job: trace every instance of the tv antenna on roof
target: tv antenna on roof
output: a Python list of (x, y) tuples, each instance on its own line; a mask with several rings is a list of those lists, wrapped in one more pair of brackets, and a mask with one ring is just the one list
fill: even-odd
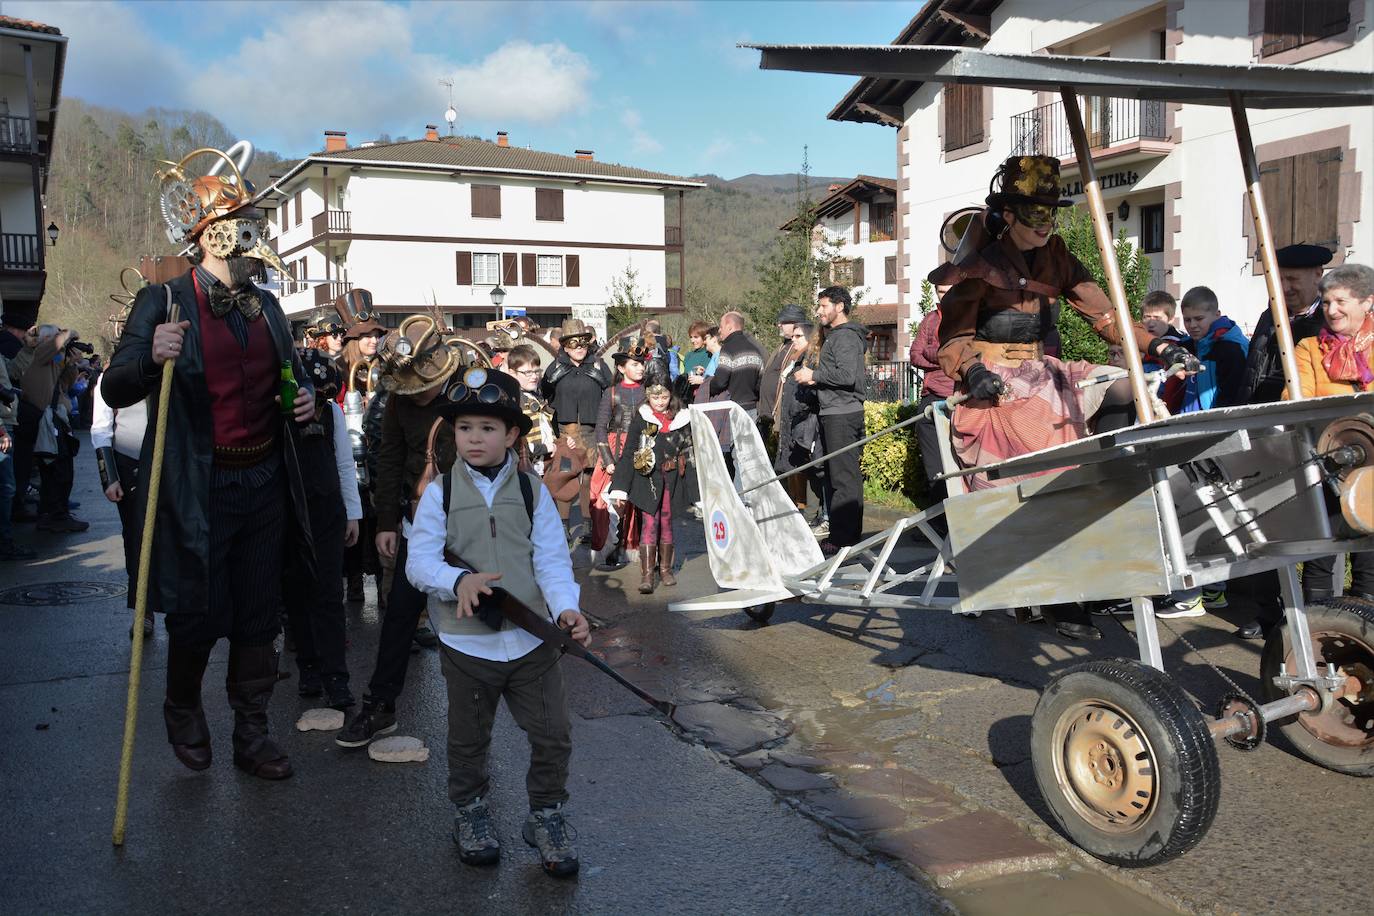
[(439, 84), (447, 87), (449, 91), (449, 106), (444, 115), (446, 121), (449, 129), (449, 135), (452, 136), (454, 132), (454, 126), (458, 116), (458, 113), (453, 103), (453, 80), (450, 78), (443, 78), (438, 80)]

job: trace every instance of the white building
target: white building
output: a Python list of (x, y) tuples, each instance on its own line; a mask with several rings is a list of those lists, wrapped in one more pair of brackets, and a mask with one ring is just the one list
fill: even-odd
[[(1012, 53), (1052, 53), (1225, 64), (1287, 64), (1328, 69), (1369, 71), (1374, 60), (1374, 0), (1097, 0), (929, 0), (893, 43), (910, 45), (958, 45)], [(1215, 289), (1225, 312), (1249, 329), (1267, 305), (1229, 111), (1215, 107), (1132, 100), (1080, 99), (1110, 217), (1152, 259), (1156, 286), (1178, 294), (1197, 284)], [(936, 238), (945, 216), (968, 205), (981, 205), (996, 167), (1008, 155), (1036, 153), (1060, 157), (1067, 196), (1084, 200), (1060, 103), (1053, 94), (1011, 89), (862, 78), (830, 113), (830, 119), (875, 123), (897, 128), (899, 281), (902, 345), (923, 277), (947, 257)], [(1278, 247), (1297, 241), (1324, 245), (1335, 251), (1333, 265), (1348, 260), (1374, 264), (1374, 206), (1367, 174), (1374, 145), (1374, 114), (1367, 108), (1249, 110), (1249, 116)]]
[[(822, 278), (822, 285), (836, 284), (848, 287), (858, 304), (854, 317), (870, 330), (870, 356), (875, 362), (893, 359), (899, 308), (897, 277), (896, 195), (897, 184), (894, 179), (860, 175), (850, 182), (831, 185), (826, 196), (813, 210), (818, 223), (813, 232), (813, 251), (816, 257), (830, 260), (830, 273)], [(790, 221), (781, 228), (785, 231), (794, 224)]]
[(680, 310), (686, 266), (682, 222), (683, 194), (704, 183), (636, 168), (597, 162), (589, 149), (565, 156), (512, 146), (502, 131), (495, 142), (440, 136), (431, 124), (423, 140), (349, 146), (344, 132), (325, 132), (325, 150), (301, 160), (260, 194), (264, 208), (273, 210), (273, 244), (291, 272), (280, 298), (288, 315), (299, 318), (355, 286), (370, 290), (384, 322), (395, 324), (404, 315), (439, 307), (455, 328), (478, 326), (497, 316), (490, 293), (499, 285), (505, 292), (504, 309), (522, 308), (542, 326), (555, 325), (575, 312), (586, 315), (607, 304), (611, 283), (631, 269), (648, 308)]
[(42, 196), (46, 189), (63, 74), (67, 40), (56, 27), (0, 15), (0, 297), (6, 313), (19, 320), (35, 320), (46, 286), (46, 247), (49, 241)]

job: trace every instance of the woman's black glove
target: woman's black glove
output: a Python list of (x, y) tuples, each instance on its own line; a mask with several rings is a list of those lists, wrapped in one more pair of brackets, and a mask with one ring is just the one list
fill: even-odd
[(1202, 367), (1200, 362), (1195, 355), (1181, 345), (1163, 338), (1157, 338), (1150, 342), (1148, 349), (1155, 358), (1167, 368), (1178, 365), (1182, 366), (1184, 371), (1190, 374), (1194, 374), (1201, 371)]
[(964, 379), (970, 398), (974, 400), (995, 400), (1006, 391), (1006, 386), (1002, 379), (979, 362), (975, 362), (964, 372)]

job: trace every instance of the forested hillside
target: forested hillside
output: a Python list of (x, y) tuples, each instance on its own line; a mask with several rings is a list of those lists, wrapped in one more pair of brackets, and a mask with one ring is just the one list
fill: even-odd
[[(58, 245), (48, 249), (49, 282), (41, 312), (44, 320), (78, 328), (85, 337), (96, 342), (106, 331), (106, 320), (115, 308), (108, 295), (119, 291), (118, 276), (122, 267), (136, 266), (141, 255), (173, 253), (158, 215), (156, 172), (163, 160), (175, 161), (193, 149), (209, 146), (225, 149), (236, 139), (218, 120), (205, 112), (155, 109), (134, 116), (69, 98), (64, 100), (47, 193), (47, 218), (61, 228)], [(847, 179), (810, 176), (803, 183), (797, 173), (773, 175), (752, 174), (729, 180), (713, 175), (701, 176), (709, 186), (686, 196), (684, 213), (687, 250), (687, 305), (693, 315), (719, 315), (725, 308), (740, 307), (757, 281), (757, 269), (778, 238), (778, 227), (795, 213), (803, 200), (819, 201), (830, 184)], [(282, 157), (260, 149), (247, 177), (261, 188), (269, 172), (281, 172)]]

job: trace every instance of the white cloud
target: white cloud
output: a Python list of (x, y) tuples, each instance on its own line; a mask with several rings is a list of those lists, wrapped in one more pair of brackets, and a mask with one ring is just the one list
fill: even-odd
[(584, 110), (588, 103), (588, 85), (595, 76), (586, 58), (560, 43), (533, 44), (523, 41), (510, 41), (477, 63), (453, 70), (454, 89), (461, 118), (465, 114), (481, 118), (497, 118), (542, 122)]
[(632, 151), (636, 153), (656, 153), (662, 151), (663, 147), (661, 143), (648, 133), (643, 127), (643, 117), (637, 110), (626, 108), (621, 116), (621, 122), (630, 137)]
[(717, 136), (701, 152), (700, 157), (703, 162), (708, 163), (718, 159), (735, 149), (735, 143), (730, 139)]

